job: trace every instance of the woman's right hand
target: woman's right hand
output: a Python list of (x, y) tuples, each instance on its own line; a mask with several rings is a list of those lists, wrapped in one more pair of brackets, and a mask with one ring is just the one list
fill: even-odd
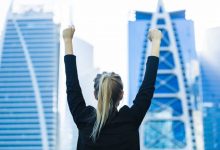
[(151, 42), (154, 41), (160, 41), (162, 38), (162, 34), (160, 30), (156, 29), (150, 29), (148, 36), (148, 37)]
[(151, 29), (149, 32), (148, 37), (151, 42), (151, 56), (154, 56), (159, 57), (160, 51), (160, 45), (162, 37), (162, 34), (160, 30), (156, 29)]

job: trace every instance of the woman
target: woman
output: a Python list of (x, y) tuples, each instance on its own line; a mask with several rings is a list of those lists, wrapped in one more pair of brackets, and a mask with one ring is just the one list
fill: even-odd
[(152, 43), (151, 52), (151, 56), (149, 56), (146, 65), (146, 69), (143, 81), (131, 107), (123, 106), (118, 112), (117, 108), (123, 96), (123, 85), (120, 76), (113, 72), (109, 73), (105, 72), (97, 75), (94, 81), (94, 95), (98, 103), (97, 109), (91, 106), (86, 106), (79, 83), (76, 64), (76, 57), (74, 53), (72, 42), (73, 35), (75, 31), (74, 26), (63, 30), (63, 37), (65, 45), (65, 55), (64, 57), (66, 74), (67, 98), (70, 111), (77, 126), (79, 131), (77, 150), (140, 150), (139, 141), (139, 127), (151, 103), (154, 91), (154, 86), (158, 67), (159, 57), (159, 51), (161, 39), (162, 36), (160, 31), (156, 29), (149, 30), (149, 39)]

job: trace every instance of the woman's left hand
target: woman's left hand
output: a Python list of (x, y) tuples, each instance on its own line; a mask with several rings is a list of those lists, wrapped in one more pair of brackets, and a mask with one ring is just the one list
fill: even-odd
[(75, 27), (73, 26), (71, 26), (63, 30), (63, 37), (64, 41), (67, 40), (72, 40), (75, 30)]

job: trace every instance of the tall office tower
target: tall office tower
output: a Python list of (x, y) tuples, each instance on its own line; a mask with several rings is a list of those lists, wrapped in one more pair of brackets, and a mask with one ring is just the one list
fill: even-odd
[(0, 51), (0, 149), (5, 150), (54, 150), (56, 147), (57, 141), (57, 102), (58, 80), (59, 54), (59, 28), (53, 21), (53, 14), (39, 11), (37, 12), (30, 10), (28, 12), (19, 14), (9, 14), (6, 22), (3, 45), (2, 49)]
[(218, 40), (220, 37), (220, 27), (218, 27), (207, 30), (206, 39), (206, 43), (207, 47), (202, 52), (201, 50), (200, 58), (199, 56), (201, 71), (202, 85), (203, 103), (204, 101), (203, 107), (204, 113), (203, 117), (204, 127), (204, 134), (205, 150), (219, 150), (220, 148), (220, 94), (220, 72), (219, 67), (220, 61), (219, 56), (220, 48), (220, 44)]
[(147, 34), (150, 28), (157, 28), (161, 30), (163, 34), (161, 45), (160, 60), (158, 73), (155, 88), (155, 92), (151, 106), (140, 128), (140, 144), (142, 150), (149, 149), (155, 149), (159, 150), (163, 149), (182, 150), (203, 150), (202, 123), (202, 115), (201, 111), (198, 85), (197, 83), (199, 79), (199, 69), (195, 51), (194, 35), (193, 22), (185, 19), (185, 11), (166, 12), (163, 5), (162, 0), (159, 0), (157, 10), (155, 13), (140, 12), (135, 12), (135, 21), (130, 21), (129, 24), (129, 101), (131, 105), (142, 81), (145, 69), (145, 63), (150, 51), (150, 43), (147, 37)]

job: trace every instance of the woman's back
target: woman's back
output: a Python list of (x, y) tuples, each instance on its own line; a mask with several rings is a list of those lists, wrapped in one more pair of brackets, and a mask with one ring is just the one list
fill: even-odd
[(79, 134), (77, 148), (79, 150), (136, 150), (140, 149), (139, 142), (139, 134), (138, 129), (151, 103), (155, 87), (154, 88), (156, 78), (159, 60), (159, 52), (161, 33), (157, 30), (152, 30), (149, 39), (153, 41), (151, 56), (149, 56), (146, 65), (146, 69), (142, 83), (131, 107), (123, 106), (118, 112), (117, 109), (119, 102), (123, 96), (123, 86), (119, 76), (114, 73), (105, 73), (95, 87), (98, 91), (94, 90), (95, 97), (98, 101), (98, 105), (96, 109), (91, 106), (86, 106), (79, 82), (78, 77), (76, 61), (76, 57), (73, 53), (72, 48), (72, 42), (71, 42), (75, 29), (69, 28), (63, 31), (66, 53), (64, 57), (66, 76), (67, 98), (69, 109), (78, 128)]
[(79, 83), (77, 72), (76, 61), (76, 56), (72, 55), (67, 55), (64, 57), (66, 73), (67, 97), (69, 107), (74, 120), (79, 130), (79, 135), (77, 149), (80, 150), (86, 150), (95, 149), (93, 150), (102, 149), (106, 150), (108, 149), (121, 150), (129, 148), (129, 149), (134, 150), (139, 149), (139, 136), (138, 129), (151, 103), (154, 91), (154, 87), (157, 71), (159, 61), (158, 57), (152, 56), (148, 57), (148, 61), (146, 66), (146, 70), (143, 82), (133, 102), (134, 103), (130, 108), (127, 106), (122, 107), (118, 113), (117, 109), (113, 109), (112, 113), (110, 114), (106, 123), (102, 129), (99, 136), (95, 142), (92, 141), (91, 135), (96, 118), (96, 109), (91, 106), (86, 106), (85, 101), (83, 97)]
[(108, 119), (105, 125), (102, 129), (98, 138), (95, 143), (92, 141), (91, 137), (91, 133), (96, 119), (95, 117), (91, 118), (91, 116), (94, 116), (95, 110), (95, 108), (88, 106), (86, 109), (86, 113), (85, 113), (81, 116), (82, 120), (78, 123), (79, 135), (77, 149), (82, 150), (88, 150), (92, 149), (97, 150), (127, 150), (131, 149), (134, 150), (138, 150), (139, 148), (139, 136), (138, 127), (139, 127), (135, 121), (130, 117), (129, 113), (130, 109), (126, 106), (122, 107), (119, 111), (115, 110)]

